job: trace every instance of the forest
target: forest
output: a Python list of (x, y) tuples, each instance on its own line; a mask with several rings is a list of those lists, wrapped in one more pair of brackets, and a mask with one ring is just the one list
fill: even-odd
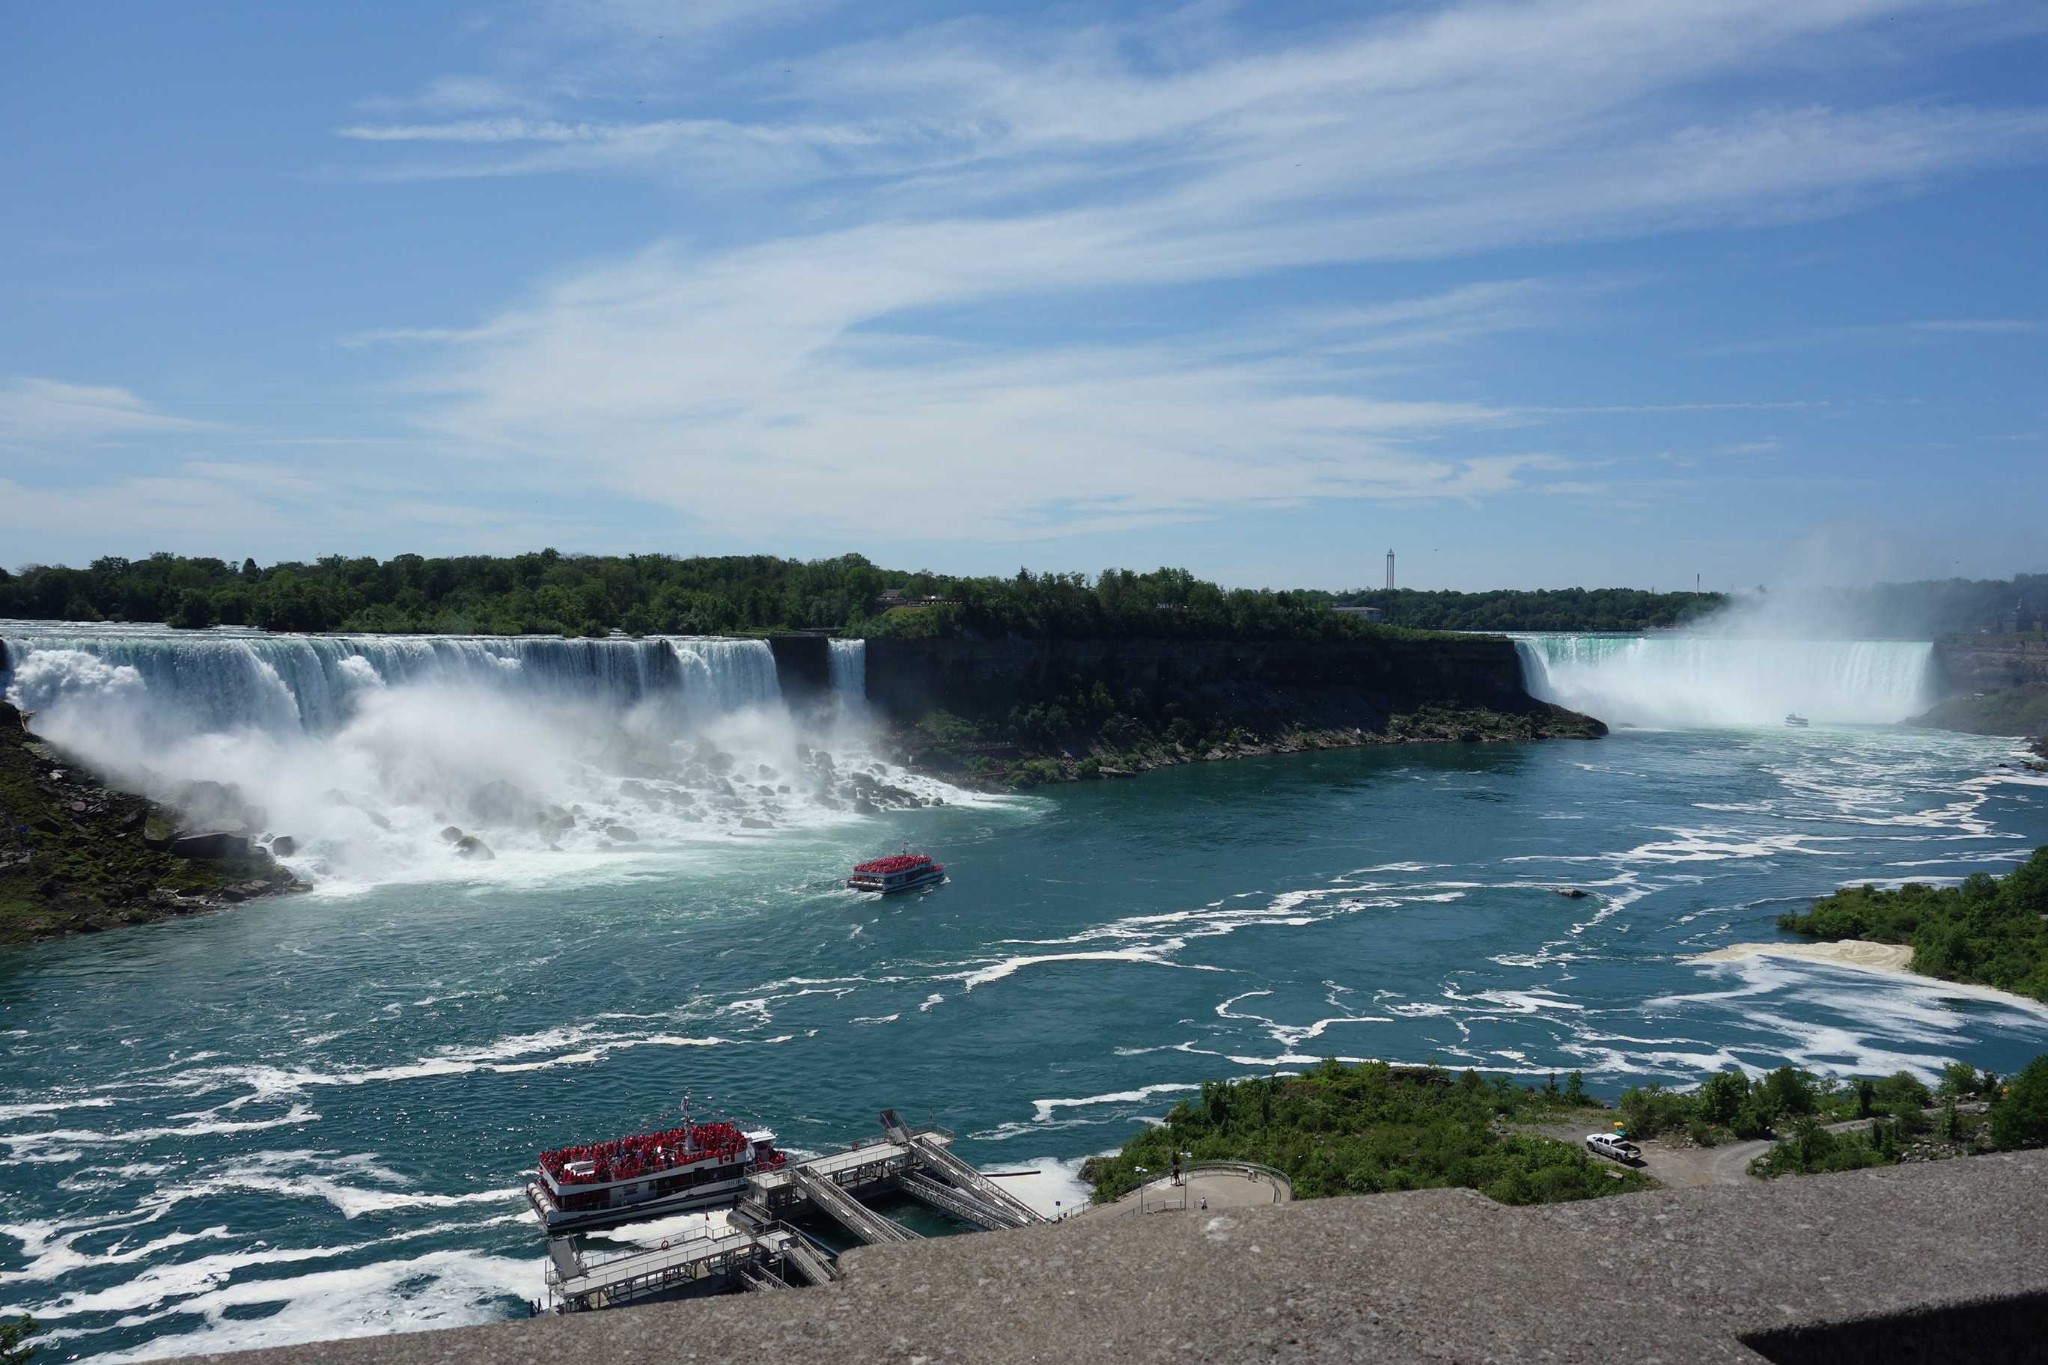
[(103, 557), (82, 568), (31, 566), (0, 574), (0, 618), (148, 622), (195, 630), (221, 624), (284, 631), (601, 635), (615, 629), (631, 634), (740, 634), (817, 628), (859, 635), (1017, 635), (1035, 638), (1180, 637), (1247, 639), (1343, 639), (1372, 632), (1360, 617), (1329, 610), (1341, 600), (1368, 603), (1388, 597), (1386, 625), (1395, 628), (1625, 630), (1672, 624), (1718, 599), (1620, 589), (1541, 592), (1349, 594), (1223, 588), (1182, 569), (962, 577), (881, 568), (858, 554), (809, 562), (765, 556), (568, 555), (547, 550), (509, 557), (331, 557), (270, 565), (158, 553), (139, 559)]
[[(104, 557), (83, 568), (37, 565), (0, 573), (0, 618), (159, 623), (193, 630), (221, 624), (284, 631), (600, 635), (616, 629), (631, 634), (740, 634), (809, 629), (860, 635), (1016, 635), (1035, 638), (1343, 639), (1372, 632), (1358, 616), (1330, 610), (1337, 605), (1377, 607), (1385, 628), (1437, 631), (1639, 631), (1695, 623), (1728, 605), (1723, 595), (1619, 588), (1482, 591), (1285, 591), (1225, 588), (1182, 569), (960, 576), (881, 568), (858, 554), (806, 561), (765, 556), (572, 555), (550, 549), (515, 556), (343, 557), (269, 564), (157, 553), (138, 559)], [(2048, 575), (2023, 575), (2013, 581), (1904, 584), (1814, 595), (1816, 610), (1851, 634), (1913, 636), (2031, 628), (2048, 615)]]

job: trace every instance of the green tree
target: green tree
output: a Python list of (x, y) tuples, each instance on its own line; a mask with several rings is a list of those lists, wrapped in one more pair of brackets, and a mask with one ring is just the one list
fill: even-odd
[(1993, 1143), (2002, 1150), (2048, 1145), (2048, 1055), (2037, 1058), (2011, 1078), (2003, 1095), (1997, 1098), (1990, 1113), (1990, 1130)]
[(12, 1320), (0, 1320), (0, 1365), (26, 1365), (36, 1349), (26, 1341), (35, 1332), (37, 1325), (31, 1316), (23, 1316)]

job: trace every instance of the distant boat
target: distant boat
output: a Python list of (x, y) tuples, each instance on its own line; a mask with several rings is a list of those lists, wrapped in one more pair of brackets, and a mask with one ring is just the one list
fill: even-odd
[(1796, 728), (1806, 728), (1810, 723), (1808, 719), (1795, 713), (1788, 713), (1785, 719), (1785, 725)]

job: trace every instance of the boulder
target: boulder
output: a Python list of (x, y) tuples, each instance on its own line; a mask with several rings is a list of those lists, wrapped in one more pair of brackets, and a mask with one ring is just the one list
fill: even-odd
[[(21, 711), (11, 703), (0, 699), (0, 731), (26, 730)], [(0, 645), (0, 650), (4, 650), (4, 645)]]
[(740, 821), (742, 827), (752, 829), (771, 829), (775, 827), (772, 821), (752, 816), (743, 816)]
[(204, 832), (180, 834), (169, 841), (168, 850), (174, 856), (197, 860), (210, 860), (242, 859), (250, 856), (252, 849), (249, 839), (240, 833), (225, 831), (208, 831)]
[(638, 836), (634, 829), (615, 823), (606, 825), (603, 831), (606, 837), (617, 842), (637, 842)]
[(454, 850), (458, 856), (471, 860), (486, 861), (493, 860), (495, 855), (487, 845), (474, 835), (463, 835), (454, 843)]
[(297, 851), (297, 841), (291, 836), (287, 835), (277, 835), (270, 841), (269, 850), (275, 857), (290, 857)]
[(465, 837), (461, 829), (452, 825), (443, 828), (439, 833), (439, 837), (445, 842), (453, 844), (458, 842)]
[(1568, 899), (1576, 900), (1586, 898), (1589, 893), (1583, 889), (1576, 887), (1558, 887), (1554, 889), (1556, 893)]

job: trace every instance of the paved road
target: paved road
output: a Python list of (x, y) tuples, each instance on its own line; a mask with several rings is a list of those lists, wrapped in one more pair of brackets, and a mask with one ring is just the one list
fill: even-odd
[[(1738, 1185), (1760, 1183), (1747, 1171), (1751, 1162), (1774, 1146), (1774, 1140), (1739, 1141), (1704, 1149), (1663, 1138), (1655, 1138), (1638, 1142), (1644, 1157), (1643, 1169), (1667, 1188), (1684, 1188)], [(1519, 1125), (1517, 1130), (1556, 1139), (1580, 1146), (1587, 1134), (1604, 1129), (1612, 1120), (1612, 1114), (1592, 1115), (1594, 1122)], [(1827, 1125), (1828, 1132), (1847, 1132), (1867, 1127), (1871, 1121), (1863, 1118)]]

